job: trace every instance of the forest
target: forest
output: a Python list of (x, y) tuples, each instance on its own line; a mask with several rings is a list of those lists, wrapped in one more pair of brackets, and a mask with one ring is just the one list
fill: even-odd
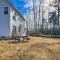
[[(48, 35), (59, 36), (60, 34), (60, 0), (31, 0), (32, 4), (32, 9), (29, 13), (25, 15), (25, 17), (28, 23), (27, 24), (27, 33), (29, 33), (31, 35), (39, 35), (37, 36), (44, 35)], [(34, 13), (30, 14), (32, 10), (32, 12)], [(33, 19), (33, 23), (32, 21)], [(31, 16), (32, 16), (32, 17), (31, 18)], [(28, 17), (28, 18), (27, 19), (27, 17)], [(32, 24), (33, 24), (33, 25), (32, 26)]]

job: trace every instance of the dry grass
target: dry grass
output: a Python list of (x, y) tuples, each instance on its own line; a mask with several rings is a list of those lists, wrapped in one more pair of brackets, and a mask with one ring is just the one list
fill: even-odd
[(50, 38), (40, 37), (30, 37), (30, 40), (27, 42), (23, 42), (19, 43), (9, 40), (10, 41), (5, 40), (7, 41), (0, 41), (0, 60), (60, 60), (60, 39), (58, 38), (59, 39), (54, 38)]

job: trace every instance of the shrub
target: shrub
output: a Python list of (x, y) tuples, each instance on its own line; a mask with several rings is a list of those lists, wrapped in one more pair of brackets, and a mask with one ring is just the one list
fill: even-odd
[(30, 31), (28, 34), (31, 36), (39, 36), (40, 35), (38, 31)]

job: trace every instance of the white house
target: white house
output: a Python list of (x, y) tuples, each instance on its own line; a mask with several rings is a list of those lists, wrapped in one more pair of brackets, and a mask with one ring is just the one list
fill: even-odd
[(21, 35), (25, 35), (26, 33), (26, 29), (25, 20), (21, 14), (19, 12), (13, 5), (14, 4), (12, 4), (7, 0), (2, 0), (2, 2), (0, 2), (0, 37), (11, 37), (13, 34), (13, 32), (16, 32), (20, 34)]

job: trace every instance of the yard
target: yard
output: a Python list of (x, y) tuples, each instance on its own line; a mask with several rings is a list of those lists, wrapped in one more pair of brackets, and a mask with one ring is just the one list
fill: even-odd
[(1, 41), (0, 42), (0, 60), (60, 60), (60, 38), (53, 38), (39, 37), (30, 37), (30, 39), (28, 42), (24, 41), (26, 42), (21, 42), (19, 43), (14, 41), (8, 40), (3, 41), (5, 40)]

